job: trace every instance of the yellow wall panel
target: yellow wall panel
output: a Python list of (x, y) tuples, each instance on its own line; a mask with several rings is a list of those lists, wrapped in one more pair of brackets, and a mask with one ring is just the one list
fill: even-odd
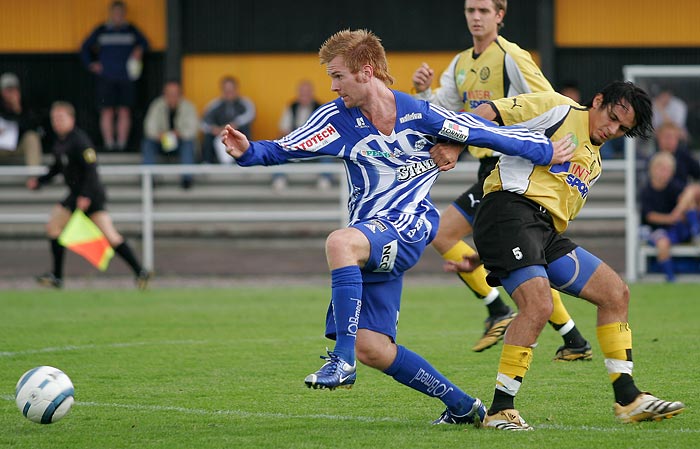
[[(99, 24), (106, 20), (111, 0), (3, 0), (0, 15), (0, 52), (9, 53), (33, 53), (72, 52), (76, 51), (90, 32)], [(166, 33), (166, 19), (165, 0), (142, 0), (127, 3), (127, 18), (145, 34), (154, 50), (161, 51), (165, 49)]]
[[(183, 89), (186, 97), (195, 103), (201, 116), (207, 104), (219, 95), (219, 80), (226, 74), (239, 78), (241, 94), (248, 97), (256, 104), (257, 116), (253, 126), (253, 136), (254, 140), (273, 139), (277, 137), (277, 124), (284, 108), (295, 97), (297, 81), (308, 78), (314, 84), (317, 98), (323, 103), (334, 99), (338, 96), (330, 91), (330, 78), (326, 75), (325, 66), (321, 66), (315, 52), (302, 54), (278, 54), (194, 55), (186, 56), (183, 61)], [(436, 71), (436, 85), (440, 75), (455, 53), (449, 53), (402, 53), (388, 54), (390, 71), (396, 80), (395, 89), (407, 91), (411, 90), (411, 77), (415, 69), (423, 61), (428, 62)]]
[(555, 0), (555, 45), (562, 47), (675, 47), (700, 46), (700, 31), (698, 31), (698, 17), (700, 17), (700, 3), (696, 0), (679, 0), (664, 3), (657, 0), (620, 0), (616, 1), (604, 0)]

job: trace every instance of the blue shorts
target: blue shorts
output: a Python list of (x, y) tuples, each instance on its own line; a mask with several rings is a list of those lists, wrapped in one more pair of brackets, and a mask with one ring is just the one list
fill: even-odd
[(659, 228), (651, 232), (648, 240), (649, 244), (655, 246), (658, 240), (665, 237), (669, 239), (672, 244), (676, 244), (690, 241), (692, 236), (690, 228), (688, 224), (684, 222), (679, 222), (664, 228)]
[(576, 247), (573, 251), (549, 263), (548, 267), (541, 265), (530, 265), (512, 271), (507, 276), (500, 279), (503, 286), (510, 296), (516, 288), (526, 281), (535, 277), (547, 278), (553, 288), (580, 298), (581, 292), (596, 270), (603, 263), (600, 259), (581, 247)]
[[(402, 289), (403, 273), (415, 265), (437, 232), (436, 219), (429, 224), (419, 220), (399, 230), (396, 224), (384, 219), (373, 219), (351, 225), (366, 236), (370, 243), (370, 257), (361, 271), (363, 279), (362, 302), (358, 328), (371, 330), (388, 336), (395, 340), (396, 336)], [(331, 339), (335, 339), (335, 325), (331, 304), (328, 309), (326, 320), (326, 336)], [(431, 218), (437, 218), (437, 213)]]
[[(362, 296), (362, 305), (359, 318), (358, 329), (368, 329), (388, 336), (395, 342), (397, 332), (403, 276), (386, 281), (375, 283), (363, 283)], [(336, 327), (331, 303), (328, 308), (326, 318), (326, 329), (325, 336), (330, 339), (335, 340)]]

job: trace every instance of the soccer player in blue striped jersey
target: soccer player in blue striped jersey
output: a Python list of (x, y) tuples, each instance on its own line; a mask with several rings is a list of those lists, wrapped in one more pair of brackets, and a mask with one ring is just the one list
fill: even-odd
[(303, 126), (280, 140), (251, 142), (241, 133), (229, 126), (223, 132), (222, 141), (240, 166), (272, 165), (321, 156), (332, 156), (344, 160), (349, 188), (349, 226), (330, 233), (326, 243), (326, 255), (331, 274), (331, 299), (326, 322), (326, 336), (337, 341), (321, 369), (307, 376), (305, 382), (308, 387), (334, 389), (338, 387), (350, 388), (356, 381), (356, 359), (391, 376), (399, 382), (443, 402), (448, 409), (434, 423), (480, 424), (485, 412), (481, 401), (466, 394), (420, 356), (395, 342), (404, 272), (414, 265), (437, 231), (439, 213), (430, 199), (429, 192), (440, 171), (440, 165), (450, 166), (453, 161), (431, 158), (430, 151), (438, 138), (492, 148), (507, 154), (521, 156), (539, 165), (568, 160), (573, 146), (569, 138), (552, 143), (547, 138), (518, 128), (499, 128), (477, 116), (453, 112), (388, 88), (393, 81), (380, 40), (372, 32), (343, 30), (330, 37), (321, 47), (319, 55), (331, 79), (331, 88), (340, 98), (319, 107)]

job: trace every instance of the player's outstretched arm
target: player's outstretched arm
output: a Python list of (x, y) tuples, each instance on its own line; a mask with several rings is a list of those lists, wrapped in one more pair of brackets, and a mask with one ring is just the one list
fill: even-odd
[(247, 151), (250, 146), (250, 143), (245, 135), (239, 131), (235, 129), (230, 125), (226, 125), (221, 135), (221, 139), (226, 148), (226, 152), (233, 157), (237, 159), (241, 157)]
[(559, 140), (552, 142), (553, 146), (553, 151), (552, 158), (550, 162), (550, 165), (560, 164), (564, 162), (569, 161), (573, 156), (576, 146), (573, 140), (573, 134), (569, 133), (563, 138)]

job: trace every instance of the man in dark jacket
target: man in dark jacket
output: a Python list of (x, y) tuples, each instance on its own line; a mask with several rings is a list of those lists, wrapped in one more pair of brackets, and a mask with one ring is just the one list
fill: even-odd
[[(134, 81), (140, 77), (143, 53), (148, 50), (148, 42), (142, 33), (133, 25), (126, 21), (126, 4), (118, 0), (112, 3), (109, 10), (109, 21), (95, 28), (82, 45), (80, 55), (85, 66), (97, 76), (97, 106), (100, 111), (100, 127), (105, 148), (109, 150), (125, 150), (131, 126), (131, 115), (130, 110), (134, 101)], [(115, 110), (117, 118), (116, 141), (114, 131)]]

